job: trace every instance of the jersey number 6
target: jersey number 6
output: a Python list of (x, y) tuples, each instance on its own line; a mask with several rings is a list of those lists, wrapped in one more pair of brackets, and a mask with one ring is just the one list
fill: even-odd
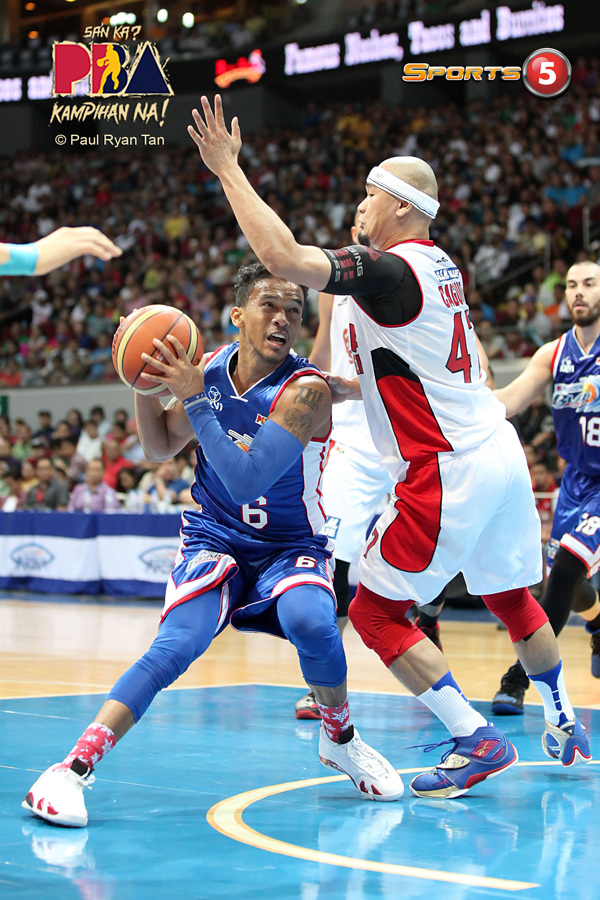
[[(242, 515), (242, 521), (246, 524), (258, 530), (262, 530), (268, 523), (268, 514), (267, 510), (255, 507), (250, 504), (245, 504), (241, 507)], [(252, 502), (257, 506), (262, 507), (267, 506), (268, 502), (267, 497), (261, 496)]]

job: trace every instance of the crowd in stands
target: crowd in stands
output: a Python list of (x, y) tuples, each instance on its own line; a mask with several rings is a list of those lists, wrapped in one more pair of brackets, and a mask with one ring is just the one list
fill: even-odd
[[(366, 173), (380, 160), (396, 154), (421, 156), (432, 164), (439, 178), (441, 208), (431, 234), (461, 268), (474, 321), (491, 360), (530, 356), (541, 343), (564, 330), (568, 319), (563, 297), (565, 269), (576, 259), (597, 257), (596, 244), (586, 253), (581, 249), (583, 206), (591, 208), (593, 222), (600, 214), (600, 62), (577, 61), (572, 88), (557, 100), (545, 105), (525, 91), (501, 94), (489, 107), (477, 100), (462, 109), (450, 104), (436, 108), (332, 103), (304, 108), (296, 128), (264, 131), (247, 136), (242, 152), (243, 164), (253, 185), (285, 219), (301, 242), (333, 247), (347, 245), (356, 205), (363, 195)], [(40, 279), (4, 279), (0, 284), (0, 386), (67, 385), (116, 379), (111, 360), (111, 340), (120, 316), (149, 303), (167, 303), (187, 311), (199, 324), (207, 350), (235, 337), (229, 318), (238, 266), (252, 258), (245, 240), (239, 233), (217, 179), (202, 165), (194, 146), (116, 150), (109, 155), (91, 148), (76, 155), (26, 153), (0, 160), (2, 201), (0, 241), (31, 241), (59, 226), (85, 223), (99, 226), (125, 250), (123, 256), (109, 264), (87, 258)], [(301, 350), (307, 350), (317, 325), (315, 297), (311, 298), (301, 339)]]
[[(192, 442), (173, 459), (157, 463), (145, 459), (134, 419), (123, 409), (116, 410), (111, 420), (107, 420), (102, 406), (93, 406), (86, 419), (78, 409), (71, 409), (64, 419), (54, 422), (49, 410), (39, 410), (36, 429), (22, 418), (9, 419), (6, 415), (0, 415), (0, 511), (7, 512), (24, 509), (47, 509), (59, 511), (152, 513), (173, 511), (195, 505), (190, 493), (194, 477), (196, 440)], [(542, 520), (544, 542), (549, 539), (556, 492), (565, 466), (557, 454), (551, 411), (543, 399), (539, 399), (526, 411), (513, 419), (526, 453), (535, 491), (540, 493), (538, 508)]]
[[(575, 65), (572, 87), (549, 105), (523, 91), (499, 94), (488, 106), (476, 100), (462, 109), (450, 103), (436, 108), (330, 103), (305, 107), (295, 128), (264, 131), (247, 136), (242, 152), (242, 163), (253, 185), (289, 224), (300, 242), (333, 247), (347, 245), (357, 202), (364, 196), (365, 178), (371, 166), (392, 155), (419, 155), (431, 163), (438, 175), (441, 206), (431, 237), (454, 258), (462, 273), (473, 323), (492, 362), (531, 356), (542, 343), (561, 334), (570, 325), (564, 297), (565, 271), (574, 260), (598, 258), (598, 243), (582, 250), (583, 207), (589, 207), (593, 224), (600, 213), (600, 63), (580, 60)], [(116, 149), (109, 155), (92, 149), (76, 155), (27, 153), (0, 160), (0, 241), (31, 242), (59, 225), (92, 224), (102, 229), (124, 249), (123, 257), (108, 263), (85, 258), (39, 279), (3, 279), (0, 283), (0, 388), (116, 380), (111, 358), (111, 340), (120, 317), (145, 304), (166, 303), (180, 308), (197, 320), (207, 350), (236, 338), (229, 320), (237, 268), (253, 258), (215, 177), (202, 165), (195, 148)], [(57, 508), (115, 502), (107, 489), (99, 498), (94, 486), (105, 483), (131, 508), (150, 508), (174, 499), (157, 488), (155, 501), (127, 495), (150, 487), (156, 469), (144, 461), (132, 422), (115, 421), (107, 438), (90, 415), (84, 424), (74, 412), (65, 423), (45, 423), (32, 433), (26, 422), (2, 423), (5, 505), (35, 506), (50, 497)], [(531, 447), (532, 473), (539, 483), (551, 483), (536, 466), (545, 465), (555, 485), (561, 475), (552, 435), (546, 408), (534, 435), (525, 434), (529, 412), (520, 425), (523, 443)], [(315, 295), (307, 310), (299, 350), (307, 353), (317, 326)], [(64, 491), (85, 483), (74, 498)], [(176, 466), (190, 465), (187, 455)]]
[(194, 476), (194, 442), (174, 458), (160, 463), (152, 463), (145, 459), (134, 421), (123, 408), (115, 412), (112, 421), (107, 421), (102, 407), (94, 406), (85, 420), (79, 410), (73, 408), (64, 419), (54, 423), (49, 410), (40, 410), (36, 430), (20, 417), (11, 422), (6, 415), (0, 416), (0, 510), (7, 512), (36, 509), (77, 512), (167, 512), (195, 506), (190, 489)]

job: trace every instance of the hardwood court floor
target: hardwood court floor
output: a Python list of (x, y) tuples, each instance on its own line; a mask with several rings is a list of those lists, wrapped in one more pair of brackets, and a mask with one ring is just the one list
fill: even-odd
[[(318, 761), (318, 722), (296, 722), (292, 706), (303, 690), (293, 648), (275, 639), (226, 631), (175, 687), (160, 694), (142, 720), (98, 768), (94, 789), (85, 792), (90, 821), (86, 829), (63, 829), (39, 820), (19, 806), (22, 798), (43, 769), (62, 758), (96, 712), (111, 683), (148, 647), (156, 631), (159, 606), (36, 601), (0, 599), (0, 897), (4, 900), (276, 900), (504, 900), (517, 895), (530, 900), (599, 900), (600, 868), (597, 844), (600, 791), (598, 751), (591, 765), (567, 770), (543, 756), (540, 745), (542, 710), (529, 704), (524, 715), (498, 721), (519, 750), (519, 764), (453, 801), (426, 801), (409, 795), (411, 775), (437, 764), (445, 746), (425, 755), (419, 745), (446, 740), (447, 732), (416, 699), (406, 695), (350, 629), (346, 639), (352, 715), (364, 738), (397, 765), (407, 789), (398, 803), (365, 802), (347, 779), (323, 768)], [(490, 622), (465, 622), (447, 618), (443, 623), (443, 639), (454, 674), (485, 716), (500, 674), (512, 660), (508, 638)], [(589, 643), (581, 628), (569, 627), (560, 641), (571, 695), (594, 745), (600, 732), (600, 684), (589, 675)]]
[[(88, 600), (77, 602), (52, 602), (48, 600), (0, 599), (0, 697), (107, 692), (123, 671), (147, 649), (156, 634), (160, 604), (131, 601), (128, 605)], [(244, 635), (229, 628), (216, 639), (202, 659), (193, 664), (177, 684), (177, 688), (246, 683), (298, 685), (300, 692), (303, 684), (294, 648), (284, 641), (256, 634)], [(455, 677), (469, 698), (489, 701), (498, 687), (500, 676), (515, 659), (507, 632), (499, 631), (484, 611), (482, 622), (455, 618), (469, 614), (451, 610), (441, 618), (443, 648)], [(600, 707), (600, 681), (591, 678), (589, 637), (582, 627), (570, 626), (560, 635), (560, 648), (565, 667), (567, 686), (574, 706)], [(379, 691), (408, 694), (385, 669), (375, 654), (367, 649), (349, 624), (344, 637), (349, 669), (348, 682), (350, 691)], [(538, 698), (531, 689), (526, 696), (529, 703), (538, 703)]]

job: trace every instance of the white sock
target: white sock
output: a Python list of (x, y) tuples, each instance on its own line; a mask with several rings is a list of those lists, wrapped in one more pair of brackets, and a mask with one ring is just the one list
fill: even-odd
[(566, 721), (573, 721), (575, 717), (573, 709), (568, 698), (564, 681), (564, 677), (561, 660), (554, 668), (545, 673), (534, 676), (529, 676), (532, 683), (538, 691), (543, 702), (545, 718), (548, 723), (557, 726), (561, 725)]
[(473, 708), (462, 692), (450, 672), (425, 692), (417, 697), (425, 705), (438, 717), (454, 737), (470, 736), (478, 728), (489, 724), (484, 717)]

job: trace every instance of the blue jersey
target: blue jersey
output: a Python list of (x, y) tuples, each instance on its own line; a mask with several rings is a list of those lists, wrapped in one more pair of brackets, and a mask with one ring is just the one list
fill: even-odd
[(554, 385), (552, 399), (552, 411), (559, 454), (575, 469), (589, 476), (600, 477), (600, 336), (587, 355), (577, 340), (574, 327), (560, 338), (552, 362)]
[[(197, 450), (196, 479), (191, 491), (195, 501), (220, 524), (263, 540), (290, 541), (315, 535), (321, 531), (326, 518), (321, 503), (320, 483), (329, 445), (329, 436), (324, 440), (311, 440), (300, 457), (280, 479), (270, 487), (266, 494), (243, 506), (235, 503), (199, 446)], [(258, 430), (267, 419), (284, 389), (296, 378), (306, 375), (322, 374), (318, 369), (292, 351), (279, 367), (240, 396), (231, 377), (230, 365), (238, 350), (238, 341), (217, 351), (205, 367), (205, 391), (221, 427), (240, 448), (247, 450)]]

